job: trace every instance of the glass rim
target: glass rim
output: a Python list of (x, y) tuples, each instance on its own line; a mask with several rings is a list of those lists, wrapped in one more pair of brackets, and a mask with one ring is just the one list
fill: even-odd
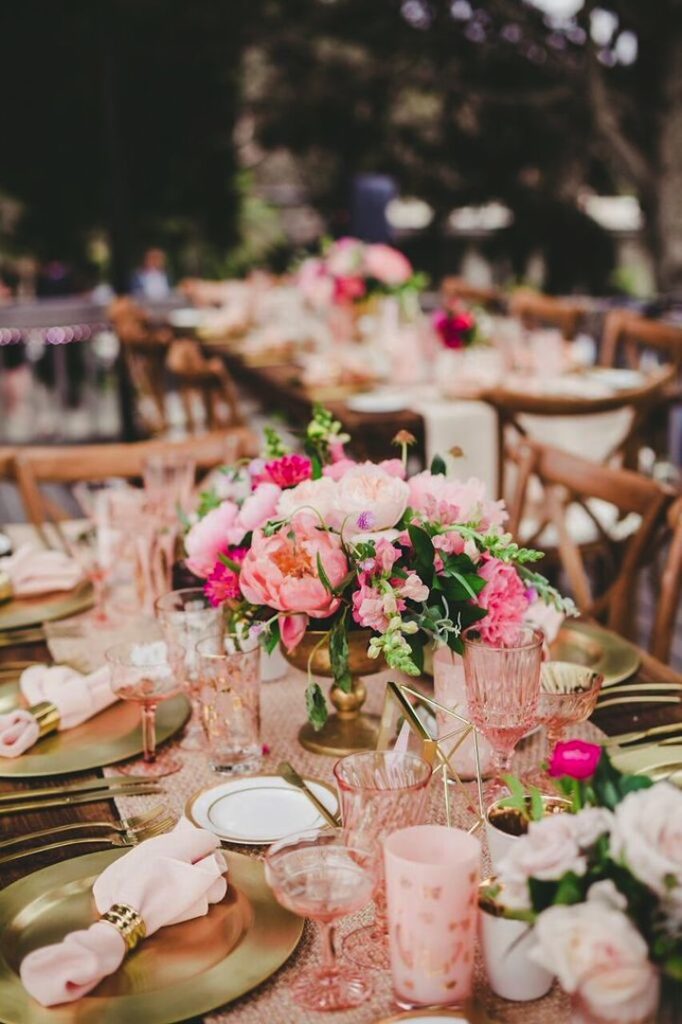
[[(339, 787), (354, 792), (366, 791), (387, 793), (422, 789), (428, 784), (433, 774), (433, 766), (422, 756), (409, 751), (401, 751), (387, 750), (385, 751), (364, 751), (348, 754), (338, 759), (333, 766), (333, 772)], [(396, 787), (386, 787), (367, 785), (359, 786), (351, 783), (342, 775), (344, 763), (351, 758), (365, 758), (369, 756), (373, 757), (388, 755), (411, 758), (413, 761), (420, 762), (423, 767), (427, 769), (427, 773), (424, 778), (412, 783)]]
[(286, 852), (287, 847), (293, 847), (298, 843), (308, 842), (309, 847), (315, 847), (320, 839), (328, 837), (338, 846), (351, 851), (355, 850), (366, 855), (375, 856), (379, 859), (381, 854), (381, 844), (368, 833), (357, 830), (349, 830), (343, 827), (322, 826), (318, 828), (312, 828), (292, 833), (282, 837), (269, 845), (264, 858), (265, 862), (272, 871), (277, 873), (277, 867), (273, 862), (278, 855)]
[(182, 608), (163, 607), (163, 603), (169, 599), (178, 597), (178, 595), (191, 594), (195, 594), (205, 600), (209, 608), (214, 608), (206, 594), (204, 588), (198, 586), (196, 587), (184, 587), (169, 591), (157, 598), (154, 603), (155, 610), (166, 612), (177, 612), (182, 613), (186, 610)]
[(197, 465), (197, 460), (195, 455), (178, 451), (159, 451), (147, 453), (143, 459), (143, 468), (149, 465), (155, 464), (160, 465), (166, 464), (176, 467), (181, 465), (192, 466), (195, 470)]
[(483, 648), (490, 652), (497, 654), (502, 654), (514, 651), (531, 650), (542, 646), (546, 639), (544, 632), (536, 627), (521, 625), (510, 627), (520, 632), (524, 632), (530, 634), (532, 638), (527, 643), (515, 644), (511, 646), (495, 646), (479, 637), (468, 635), (477, 632), (475, 623), (462, 632), (461, 637), (465, 646), (476, 648)]
[[(186, 656), (186, 650), (180, 643), (170, 642), (161, 638), (154, 641), (121, 641), (112, 645), (105, 650), (104, 655), (105, 660), (111, 664), (137, 669), (143, 669), (147, 668), (154, 669), (166, 665), (171, 665), (183, 662)], [(155, 643), (164, 643), (166, 650), (166, 655), (165, 659), (142, 665), (133, 664), (128, 656), (133, 647), (150, 646)]]

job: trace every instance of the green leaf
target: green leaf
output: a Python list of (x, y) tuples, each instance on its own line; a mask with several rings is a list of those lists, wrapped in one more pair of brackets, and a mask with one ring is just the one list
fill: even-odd
[(406, 638), (410, 648), (412, 656), (412, 660), (421, 674), (424, 669), (424, 650), (426, 639), (422, 633), (414, 633), (416, 634), (407, 635)]
[(218, 560), (229, 568), (235, 572), (239, 573), (241, 569), (241, 565), (237, 562), (232, 559), (224, 553), (218, 553)]
[(344, 620), (343, 619), (330, 630), (328, 644), (329, 642), (330, 662), (335, 682), (344, 692), (349, 693), (352, 688), (352, 679), (348, 664), (349, 654), (349, 648), (347, 634)]
[[(415, 551), (418, 570), (424, 569), (424, 574), (433, 569), (435, 550), (431, 539), (424, 529), (411, 523), (408, 527), (408, 533)], [(422, 571), (418, 572), (423, 579)]]
[(321, 558), (319, 551), (318, 551), (316, 560), (317, 562), (317, 568), (319, 577), (325, 589), (330, 595), (334, 595), (334, 590), (325, 570)]
[(440, 455), (436, 454), (431, 461), (430, 472), (433, 475), (445, 475), (447, 470), (446, 464), (444, 460)]
[(306, 703), (308, 718), (316, 731), (320, 730), (326, 722), (328, 717), (328, 711), (326, 701), (319, 684), (314, 682), (306, 688)]
[(556, 882), (543, 880), (531, 877), (528, 882), (532, 905), (534, 910), (539, 913), (554, 904), (558, 886)]
[(270, 626), (264, 640), (264, 648), (267, 654), (272, 654), (280, 642), (280, 631), (279, 620), (275, 620)]
[(197, 510), (200, 519), (205, 517), (209, 512), (221, 505), (221, 500), (215, 492), (215, 491), (202, 491), (199, 496), (199, 502)]
[(559, 881), (554, 901), (555, 904), (563, 904), (565, 905), (578, 903), (583, 901), (584, 897), (583, 891), (584, 887), (584, 881), (573, 872), (569, 871)]
[(540, 821), (544, 816), (544, 803), (541, 792), (537, 787), (531, 786), (529, 790), (531, 806), (531, 819), (534, 821)]

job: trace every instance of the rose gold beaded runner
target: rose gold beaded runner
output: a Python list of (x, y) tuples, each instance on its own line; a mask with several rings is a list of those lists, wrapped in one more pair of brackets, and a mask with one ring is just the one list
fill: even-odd
[[(319, 1024), (325, 1021), (335, 1024), (373, 1024), (399, 1011), (392, 998), (389, 972), (376, 974), (374, 995), (366, 1004), (354, 1010), (328, 1015), (306, 1011), (296, 1005), (289, 994), (292, 981), (316, 960), (314, 929), (307, 925), (300, 945), (288, 962), (278, 973), (252, 993), (205, 1019), (210, 1024)], [(279, 761), (288, 758), (302, 774), (332, 782), (333, 758), (310, 753), (298, 744), (297, 733), (305, 717), (304, 691), (307, 679), (292, 667), (283, 679), (262, 685), (262, 739), (268, 750), (263, 762), (263, 771), (274, 771)], [(492, 1021), (514, 1024), (569, 1024), (570, 1014), (567, 998), (555, 988), (548, 996), (531, 1003), (514, 1004), (498, 998), (488, 990), (480, 963), (477, 968), (477, 994)], [(172, 743), (167, 746), (183, 760), (183, 769), (161, 781), (165, 791), (163, 802), (178, 815), (183, 813), (188, 799), (199, 789), (216, 783), (219, 777), (209, 769), (205, 754), (180, 750)], [(111, 636), (98, 636), (94, 630), (87, 638), (52, 634), (49, 638), (50, 650), (55, 660), (78, 661), (84, 670), (101, 664), (104, 648), (112, 642)], [(522, 744), (515, 759), (515, 771), (522, 772), (536, 765), (540, 755), (540, 735), (535, 735)], [(381, 713), (386, 679), (395, 677), (395, 673), (383, 673), (366, 679), (368, 693), (367, 710)], [(116, 799), (121, 815), (138, 814), (158, 804), (159, 796)], [(433, 787), (431, 821), (444, 821), (441, 785), (439, 780)], [(463, 798), (453, 795), (453, 818), (455, 824), (468, 827), (472, 820), (465, 810)], [(596, 740), (601, 734), (594, 726), (587, 724), (574, 731), (582, 738)], [(357, 921), (349, 920), (342, 930), (357, 926)], [(487, 854), (484, 843), (484, 873), (487, 868)], [(129, 628), (139, 634), (140, 622)], [(115, 766), (105, 773), (116, 774)], [(259, 857), (250, 847), (246, 852)], [(161, 747), (159, 758), (163, 761), (164, 751)]]

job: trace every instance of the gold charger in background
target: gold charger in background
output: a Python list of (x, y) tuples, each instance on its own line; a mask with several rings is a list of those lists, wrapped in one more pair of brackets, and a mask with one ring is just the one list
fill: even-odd
[[(52, 734), (40, 740), (25, 753), (15, 758), (0, 758), (0, 777), (26, 778), (40, 776), (50, 776), (83, 771), (112, 764), (140, 754), (143, 750), (139, 705), (135, 703), (121, 700), (75, 728)], [(184, 725), (190, 714), (190, 705), (186, 696), (181, 694), (160, 703), (157, 710), (157, 742), (161, 743), (176, 734)], [(9, 711), (20, 703), (19, 684), (16, 680), (0, 685), (0, 714)]]
[(594, 624), (567, 620), (562, 625), (556, 638), (550, 648), (552, 660), (568, 662), (584, 666), (604, 676), (603, 687), (607, 687), (630, 677), (640, 666), (640, 654), (635, 646), (615, 633)]
[(65, 618), (89, 609), (93, 603), (93, 589), (90, 581), (84, 580), (72, 590), (56, 592), (29, 597), (15, 598), (0, 604), (0, 631), (13, 630), (29, 626), (39, 625), (45, 622)]
[(204, 917), (163, 929), (144, 941), (124, 961), (121, 967), (80, 1001), (44, 1009), (24, 990), (17, 972), (22, 959), (33, 950), (61, 940), (70, 931), (89, 927), (98, 917), (90, 892), (96, 875), (125, 852), (120, 850), (96, 853), (55, 864), (18, 881), (0, 893), (0, 1021), (4, 1024), (167, 1024), (202, 1015), (246, 993), (272, 975), (287, 960), (300, 941), (304, 921), (278, 905), (265, 880), (263, 863), (238, 853), (227, 852), (229, 889), (222, 903), (214, 905)]

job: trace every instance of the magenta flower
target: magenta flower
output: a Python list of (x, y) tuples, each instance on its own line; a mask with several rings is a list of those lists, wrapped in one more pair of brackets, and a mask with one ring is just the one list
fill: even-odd
[(580, 780), (584, 780), (593, 776), (598, 766), (603, 749), (598, 745), (586, 742), (579, 739), (573, 739), (568, 741), (557, 743), (552, 756), (549, 768), (549, 774), (556, 778), (567, 776)]
[[(204, 592), (213, 607), (218, 607), (229, 600), (239, 600), (242, 596), (239, 580), (239, 572), (221, 561), (218, 561), (207, 578), (204, 587)], [(248, 549), (243, 547), (238, 548), (232, 547), (227, 550), (226, 554), (234, 563), (242, 564)]]
[(312, 463), (308, 457), (294, 453), (285, 455), (277, 459), (267, 462), (265, 466), (262, 479), (268, 480), (282, 488), (290, 488), (312, 477)]
[(459, 349), (463, 348), (471, 342), (475, 326), (474, 318), (469, 313), (453, 313), (443, 310), (437, 310), (432, 317), (432, 326), (441, 339), (446, 348)]

